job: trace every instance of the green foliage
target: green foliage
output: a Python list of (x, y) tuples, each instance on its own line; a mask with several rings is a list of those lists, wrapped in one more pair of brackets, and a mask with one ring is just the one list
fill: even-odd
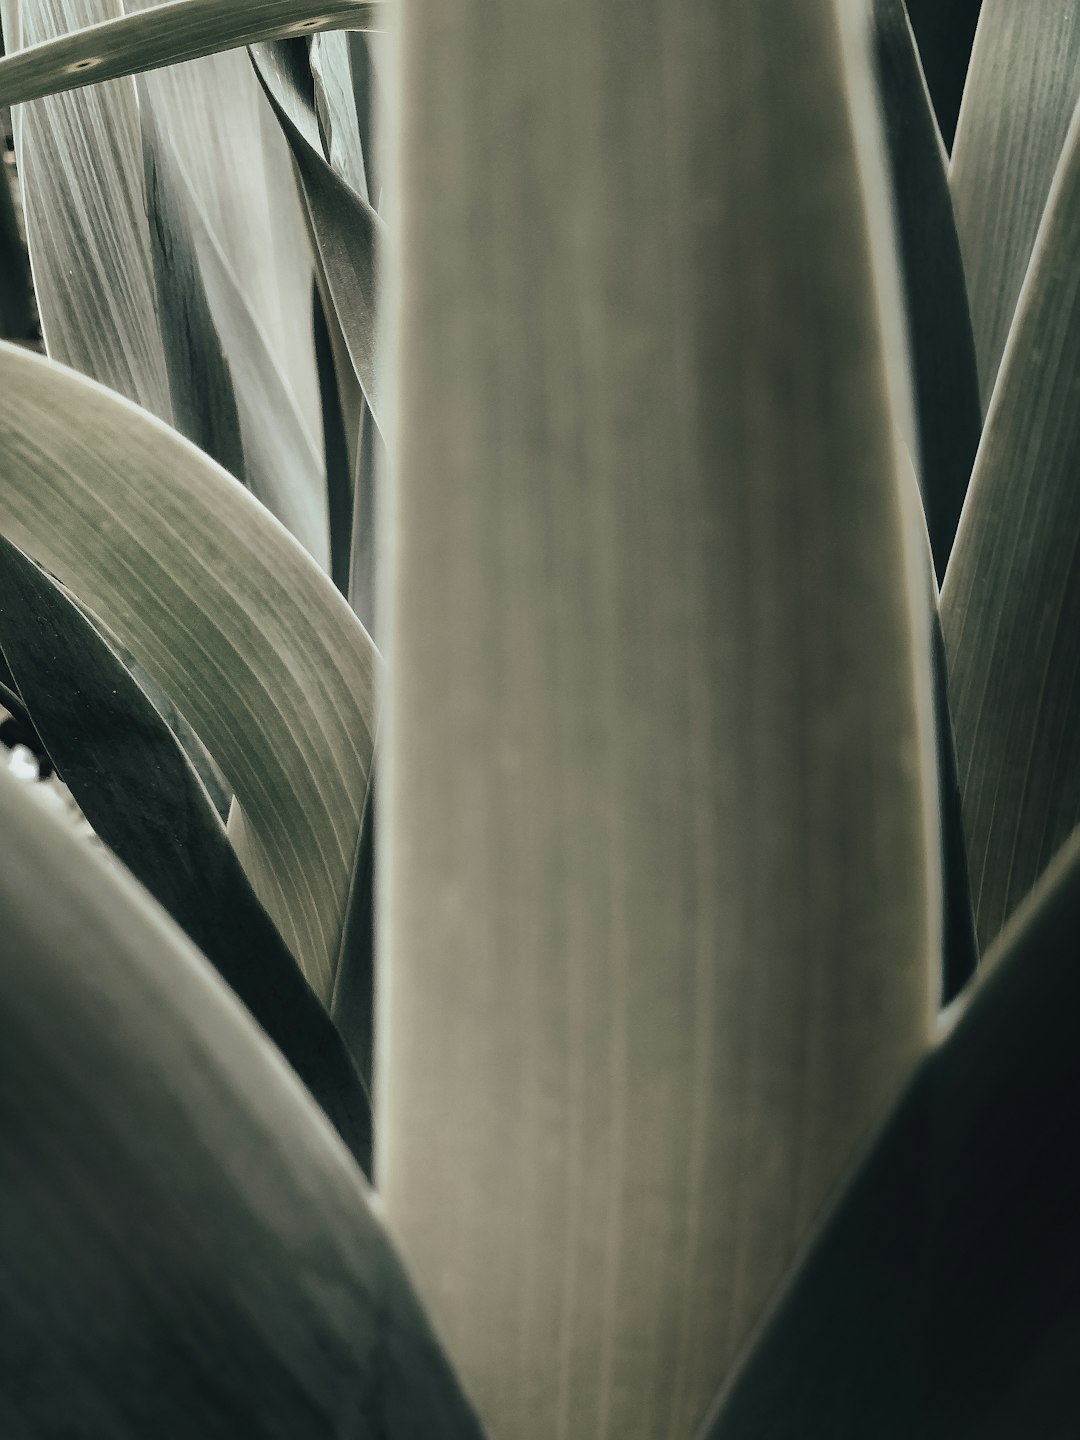
[(1080, 508), (1075, 501), (1080, 381), (1080, 121), (1074, 4), (999, 0), (971, 0), (716, 3), (435, 0), (1, 0), (0, 105), (11, 105), (19, 190), (0, 197), (0, 758), (42, 781), (0, 774), (0, 1424), (4, 1436), (382, 1437), (386, 1440), (713, 1440), (1070, 1435), (1079, 1430), (1080, 1259), (1070, 1158), (1080, 1087), (1072, 1025), (1080, 878)]

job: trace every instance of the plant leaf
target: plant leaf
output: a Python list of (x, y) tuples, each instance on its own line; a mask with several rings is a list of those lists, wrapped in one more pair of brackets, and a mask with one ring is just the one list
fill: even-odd
[[(0, 163), (0, 338), (23, 340), (29, 338), (33, 319), (32, 288), (27, 253), (20, 232), (10, 184), (5, 165)], [(0, 151), (0, 162), (6, 158)]]
[(376, 313), (380, 256), (385, 247), (385, 227), (370, 205), (339, 177), (324, 157), (313, 98), (305, 90), (312, 85), (304, 47), (294, 48), (288, 41), (251, 47), (251, 55), (258, 75), (292, 151), (306, 199), (313, 236), (331, 298), (363, 395), (379, 424), (381, 400), (376, 361)]
[(304, 426), (298, 407), (271, 349), (186, 175), (178, 169), (177, 180), (182, 190), (203, 281), (228, 359), (238, 404), (246, 467), (253, 492), (295, 535), (322, 568), (327, 569), (329, 557), (328, 519), (323, 466)]
[(55, 574), (95, 611), (176, 701), (222, 768), (246, 815), (247, 844), (240, 856), (257, 892), (319, 995), (328, 1001), (367, 788), (375, 723), (377, 655), (368, 637), (325, 575), (254, 499), (190, 444), (128, 403), (55, 363), (0, 344), (0, 452), (5, 458), (4, 486), (0, 488), (0, 530)]
[(315, 89), (316, 106), (323, 142), (323, 154), (337, 174), (365, 201), (370, 201), (362, 142), (362, 127), (357, 108), (351, 61), (350, 35), (341, 31), (321, 33), (313, 37), (310, 50), (310, 63)]
[[(311, 248), (290, 154), (244, 50), (240, 50), (150, 72), (140, 80), (140, 93), (147, 97), (159, 128), (168, 137), (195, 200), (275, 364), (280, 369), (290, 409), (299, 410), (298, 422), (313, 439), (318, 437), (317, 389), (309, 308), (312, 267)], [(128, 9), (145, 8), (146, 0), (129, 0)], [(285, 397), (277, 397), (273, 408), (280, 408)]]
[(175, 920), (229, 984), (311, 1090), (366, 1173), (371, 1171), (370, 1103), (336, 1031), (250, 887), (218, 817), (194, 769), (160, 714), (102, 637), (42, 571), (0, 535), (0, 643), (39, 738), (94, 831)]
[(943, 141), (948, 150), (952, 149), (957, 119), (982, 0), (905, 0)]
[(1080, 1252), (1075, 1219), (1080, 1193), (1073, 1157), (1080, 1116), (1080, 1067), (1074, 1033), (1080, 986), (1075, 954), (1080, 922), (1080, 837), (1075, 837), (999, 940), (958, 1019), (924, 1062), (774, 1307), (705, 1434), (708, 1440), (780, 1440), (827, 1435), (832, 1440), (906, 1440), (915, 1434), (928, 1440), (1009, 1440), (1029, 1435), (1066, 1437), (1080, 1426), (1075, 1378), (1080, 1360), (1076, 1318), (1080, 1304)]
[[(184, 201), (183, 182), (168, 142), (161, 133), (144, 90), (138, 108), (141, 127), (145, 191), (157, 306), (156, 312), (168, 374), (173, 415), (177, 428), (236, 478), (245, 480), (244, 447), (231, 374), (207, 299)], [(271, 507), (286, 524), (286, 518), (272, 503)]]
[[(134, 81), (124, 79), (80, 95), (48, 97), (14, 111), (13, 120), (28, 243), (45, 345), (50, 355), (115, 390), (171, 423), (174, 417), (167, 364), (157, 319), (157, 298), (147, 214), (139, 113)], [(45, 0), (28, 6), (17, 0), (1, 0), (9, 44), (33, 45), (102, 15), (120, 13), (120, 0)], [(0, 59), (0, 70), (22, 61), (25, 51)]]
[(691, 1433), (821, 1203), (931, 1035), (940, 971), (940, 889), (925, 528), (896, 438), (903, 331), (865, 13), (846, 4), (518, 4), (492, 22), (485, 0), (421, 4), (402, 15), (400, 308), (393, 435), (392, 696), (380, 782), (376, 1173), (390, 1222), (466, 1384), (494, 1435), (643, 1438)]
[(1050, 188), (1075, 104), (1080, 97), (1080, 22), (1073, 0), (1042, 0), (1036, 5), (1017, 5), (1014, 0), (984, 0), (974, 44), (969, 75), (959, 119), (950, 174), (959, 237), (965, 266), (984, 411), (988, 406)]
[(943, 578), (980, 436), (982, 420), (972, 334), (963, 269), (941, 143), (931, 109), (903, 0), (873, 0), (874, 52), (897, 215), (916, 404), (919, 478), (938, 580)]
[[(0, 105), (13, 105), (266, 40), (339, 28), (365, 29), (379, 25), (384, 0), (257, 0), (170, 0), (147, 9), (94, 23), (81, 22), (81, 27), (38, 44), (32, 34), (23, 32), (22, 45), (30, 47), (0, 60)], [(43, 0), (47, 3), (75, 4), (78, 0)], [(41, 9), (41, 0), (35, 0), (34, 11)]]
[(4, 1303), (0, 1317), (0, 1418), (6, 1436), (91, 1434), (131, 1440), (187, 1434), (302, 1439), (345, 1434), (480, 1440), (481, 1434), (376, 1215), (370, 1192), (329, 1126), (272, 1048), (179, 930), (133, 882), (41, 812), (19, 783), (0, 775), (0, 915), (3, 921), (0, 998), (0, 1219), (4, 1236)]
[(1080, 704), (1075, 638), (1080, 626), (1080, 498), (1075, 481), (1080, 460), (1080, 414), (1075, 400), (1080, 379), (1080, 304), (1076, 284), (1076, 257), (1080, 250), (1080, 110), (1078, 106), (1056, 176), (986, 426), (972, 485), (941, 598), (962, 798), (978, 930), (984, 949), (1080, 819), (1080, 754), (1075, 743)]

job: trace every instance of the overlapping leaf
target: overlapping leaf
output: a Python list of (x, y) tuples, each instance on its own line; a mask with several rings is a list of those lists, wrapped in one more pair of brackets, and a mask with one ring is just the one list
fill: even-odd
[(1077, 289), (1077, 257), (1080, 252), (1080, 111), (1078, 107), (1057, 174), (989, 414), (969, 496), (941, 599), (977, 927), (986, 946), (1080, 819), (1080, 673), (1076, 638), (1080, 630), (1080, 497), (1076, 481), (1080, 465), (1080, 296)]
[(955, 141), (950, 177), (968, 286), (983, 408), (988, 406), (1052, 180), (1075, 104), (1080, 96), (1080, 21), (1074, 0), (1035, 0), (1019, 5), (1013, 0), (984, 0)]
[[(159, 902), (213, 964), (282, 1051), (331, 1118), (359, 1164), (371, 1174), (370, 1101), (336, 1031), (250, 887), (206, 791), (176, 738), (131, 674), (92, 625), (41, 570), (0, 535), (0, 644), (39, 738), (93, 830)], [(370, 1034), (363, 1055), (371, 1056)]]
[(0, 774), (0, 1129), (0, 1215), (4, 1303), (0, 1310), (0, 1426), (6, 1436), (107, 1435), (122, 1440), (191, 1435), (310, 1440), (331, 1435), (378, 1435), (388, 1440), (480, 1440), (481, 1433), (375, 1214), (370, 1193), (337, 1138), (274, 1051), (184, 936), (140, 888), (41, 813), (18, 783)]
[(385, 245), (384, 226), (370, 204), (331, 167), (323, 152), (306, 49), (286, 41), (252, 47), (251, 54), (257, 72), (292, 151), (305, 195), (312, 232), (333, 306), (359, 383), (378, 424), (382, 404), (380, 376), (376, 360), (377, 297), (380, 257)]
[(914, 488), (896, 452), (893, 365), (902, 329), (882, 145), (858, 8), (844, 4), (524, 3), (492, 15), (484, 0), (420, 3), (403, 12), (399, 386), (394, 433), (393, 687), (379, 832), (384, 947), (379, 975), (376, 1178), (418, 1284), (494, 1434), (591, 1440), (690, 1435), (821, 1202), (927, 1042), (937, 995), (939, 890), (925, 541)]
[(873, 0), (874, 49), (898, 226), (901, 266), (911, 349), (917, 424), (917, 469), (938, 580), (943, 579), (978, 444), (982, 420), (971, 326), (964, 275), (942, 149), (902, 0)]
[(1075, 1222), (1080, 1186), (1073, 1150), (1080, 1119), (1080, 1062), (1075, 1037), (1080, 977), (1075, 961), (1080, 918), (1080, 839), (1075, 839), (1000, 941), (953, 1028), (928, 1056), (776, 1305), (703, 1440), (801, 1440), (824, 1435), (833, 1440), (976, 1440), (1071, 1436), (1080, 1426), (1075, 1379), (1080, 1362), (1080, 1243)]
[(56, 364), (5, 345), (0, 348), (0, 444), (4, 481), (0, 491), (0, 529), (51, 570), (97, 612), (182, 709), (221, 766), (245, 814), (245, 870), (318, 994), (329, 999), (368, 782), (376, 712), (374, 646), (327, 578), (249, 494), (179, 436), (134, 407)]

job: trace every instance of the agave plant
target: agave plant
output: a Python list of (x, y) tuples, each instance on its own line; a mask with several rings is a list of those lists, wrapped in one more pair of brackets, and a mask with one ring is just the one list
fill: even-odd
[(41, 783), (0, 774), (0, 1434), (13, 1437), (317, 1436), (599, 1440), (1072, 1436), (1080, 1425), (1080, 1261), (1070, 1149), (1080, 1117), (1075, 965), (1080, 918), (1080, 498), (1080, 17), (1074, 0), (910, 0), (666, 0), (454, 0), (0, 0), (18, 195), (0, 197), (0, 700), (24, 770), (59, 775), (82, 821), (41, 804)]

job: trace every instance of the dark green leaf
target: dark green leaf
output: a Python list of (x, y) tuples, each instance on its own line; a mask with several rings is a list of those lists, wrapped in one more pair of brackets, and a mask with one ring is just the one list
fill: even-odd
[(918, 450), (917, 468), (938, 580), (943, 578), (977, 449), (982, 422), (974, 348), (963, 269), (943, 154), (902, 0), (873, 0), (875, 57), (897, 217), (915, 391)]
[(708, 1440), (913, 1440), (1068, 1440), (1080, 1432), (1080, 1326), (1080, 1234), (1076, 1225), (1080, 1188), (1074, 1145), (1080, 1128), (1080, 1054), (1075, 1035), (1080, 996), (1077, 938), (1080, 933), (1080, 841), (1076, 837), (998, 943), (959, 1018), (921, 1067), (775, 1306), (705, 1434)]
[(1080, 628), (1080, 403), (1080, 292), (1077, 285), (1077, 258), (1080, 253), (1080, 110), (1069, 133), (986, 424), (985, 433), (941, 599), (963, 807), (979, 937), (984, 949), (1080, 819), (1080, 668), (1076, 643)]
[(481, 1440), (481, 1434), (376, 1214), (370, 1192), (337, 1137), (279, 1057), (186, 938), (133, 881), (39, 811), (25, 787), (0, 774), (0, 1173), (0, 1280), (0, 1430), (12, 1440), (89, 1436), (121, 1440), (323, 1440), (327, 1438)]
[(200, 780), (168, 726), (118, 658), (56, 585), (12, 544), (0, 536), (0, 643), (41, 741), (95, 832), (169, 913), (219, 971), (297, 1071), (333, 1121), (361, 1167), (371, 1173), (370, 1104), (337, 1033), (252, 890)]

